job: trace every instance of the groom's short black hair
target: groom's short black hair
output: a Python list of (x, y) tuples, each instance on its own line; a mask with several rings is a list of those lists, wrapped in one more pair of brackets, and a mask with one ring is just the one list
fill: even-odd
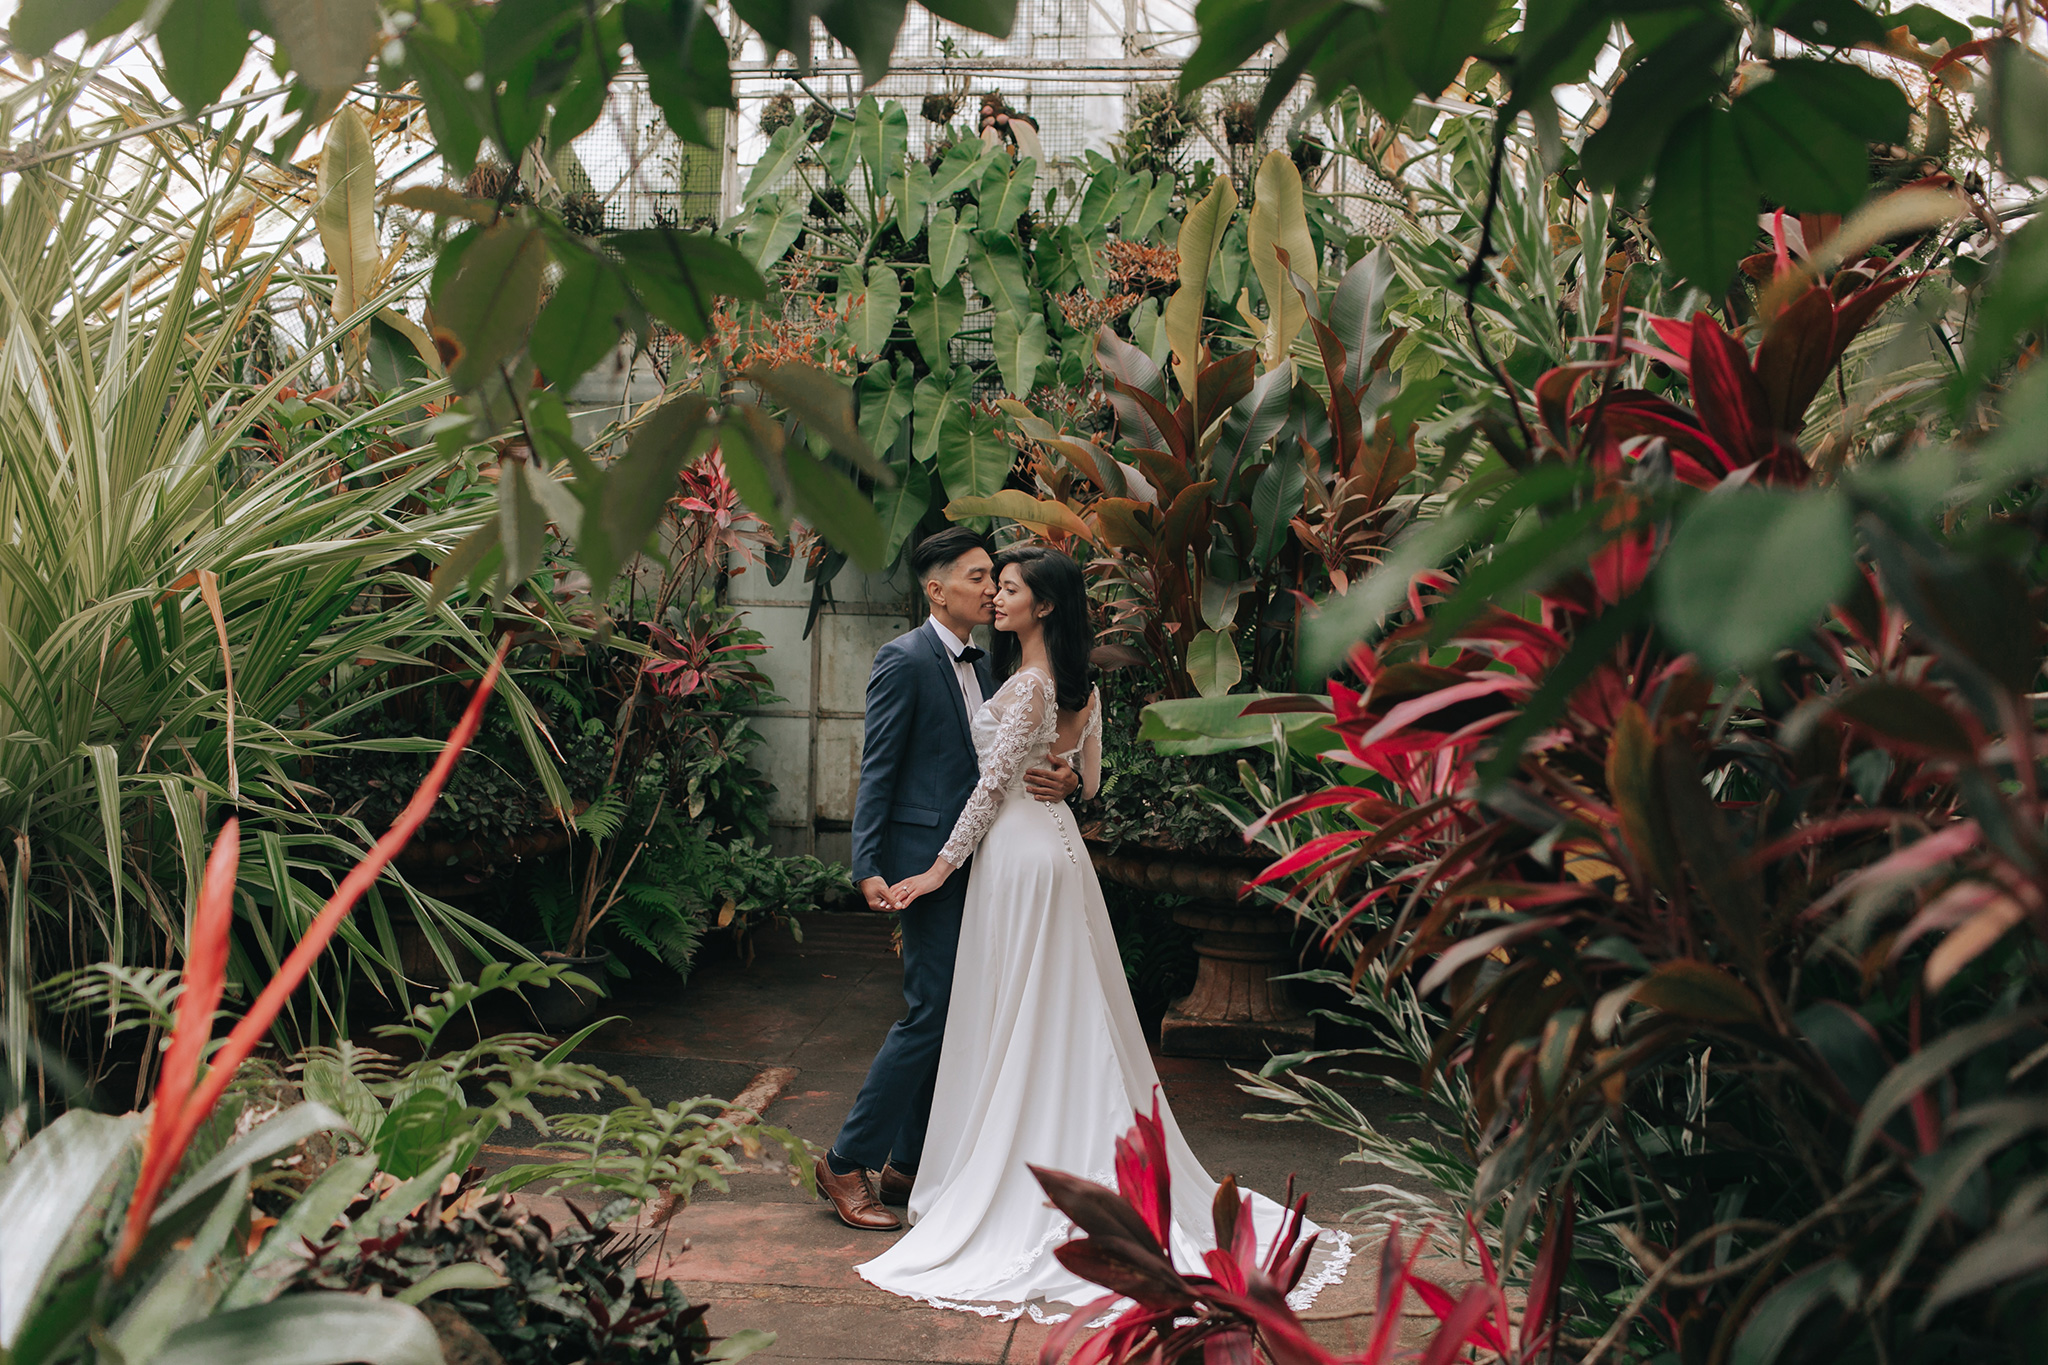
[(974, 550), (987, 550), (985, 539), (963, 526), (953, 526), (937, 532), (921, 541), (912, 549), (909, 560), (915, 582), (921, 585), (955, 561)]

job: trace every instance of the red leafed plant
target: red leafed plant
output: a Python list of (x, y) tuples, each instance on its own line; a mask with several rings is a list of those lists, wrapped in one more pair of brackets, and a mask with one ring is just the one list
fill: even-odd
[(197, 1132), (215, 1108), (239, 1067), (255, 1048), (357, 902), (423, 824), (459, 758), (478, 729), (511, 641), (507, 636), (430, 771), (389, 830), (345, 876), (271, 980), (215, 1053), (203, 1077), (199, 1072), (225, 982), (239, 850), (239, 820), (227, 818), (209, 856), (193, 924), (173, 1032), (162, 1067), (137, 1181), (113, 1259), (116, 1275), (124, 1271), (150, 1227), (152, 1214)]
[[(1250, 1202), (1230, 1176), (1220, 1183), (1211, 1209), (1216, 1248), (1203, 1254), (1206, 1273), (1183, 1272), (1171, 1259), (1171, 1177), (1157, 1099), (1151, 1114), (1139, 1113), (1116, 1149), (1117, 1192), (1062, 1172), (1031, 1167), (1043, 1188), (1080, 1234), (1054, 1251), (1066, 1268), (1112, 1291), (1073, 1314), (1049, 1336), (1039, 1355), (1040, 1365), (1057, 1365), (1072, 1347), (1071, 1365), (1169, 1365), (1181, 1362), (1229, 1365), (1379, 1365), (1395, 1359), (1403, 1298), (1412, 1289), (1439, 1319), (1440, 1326), (1421, 1358), (1429, 1365), (1446, 1365), (1472, 1345), (1514, 1362), (1545, 1359), (1556, 1344), (1560, 1286), (1570, 1247), (1572, 1208), (1567, 1198), (1547, 1229), (1518, 1326), (1496, 1264), (1477, 1232), (1483, 1279), (1457, 1295), (1413, 1273), (1427, 1236), (1404, 1248), (1396, 1222), (1382, 1249), (1372, 1338), (1363, 1352), (1339, 1356), (1316, 1342), (1286, 1298), (1302, 1277), (1318, 1235), (1302, 1236), (1306, 1196), (1293, 1198), (1281, 1228), (1263, 1252), (1258, 1244)], [(1090, 1324), (1127, 1299), (1131, 1305), (1100, 1329)]]

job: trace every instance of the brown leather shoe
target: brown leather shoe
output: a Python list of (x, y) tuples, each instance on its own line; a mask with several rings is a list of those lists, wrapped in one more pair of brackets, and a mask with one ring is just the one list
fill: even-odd
[(819, 1190), (831, 1203), (838, 1217), (849, 1227), (862, 1230), (892, 1231), (901, 1228), (901, 1220), (879, 1203), (867, 1172), (859, 1169), (844, 1175), (834, 1174), (823, 1160), (815, 1167)]
[(880, 1201), (884, 1204), (901, 1207), (907, 1205), (914, 1185), (914, 1176), (906, 1174), (891, 1164), (885, 1164), (876, 1181)]

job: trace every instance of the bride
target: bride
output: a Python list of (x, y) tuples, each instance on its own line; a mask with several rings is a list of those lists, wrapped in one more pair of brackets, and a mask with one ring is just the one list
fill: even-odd
[[(1132, 1001), (1101, 891), (1074, 817), (1064, 802), (1038, 802), (1024, 792), (1023, 773), (1050, 751), (1074, 764), (1090, 797), (1101, 783), (1101, 704), (1088, 661), (1092, 640), (1083, 575), (1071, 557), (1041, 546), (1020, 546), (998, 554), (992, 661), (1004, 683), (971, 719), (980, 779), (933, 867), (891, 888), (898, 906), (935, 891), (973, 855), (950, 1005), (928, 1134), (909, 1201), (912, 1230), (857, 1272), (879, 1288), (943, 1307), (1053, 1322), (1068, 1315), (1055, 1306), (1092, 1303), (1103, 1292), (1060, 1265), (1052, 1249), (1073, 1234), (1067, 1219), (1049, 1205), (1027, 1166), (1036, 1164), (1114, 1185), (1114, 1142), (1155, 1099), (1159, 1084)], [(1210, 1205), (1216, 1188), (1162, 1105), (1172, 1178), (1174, 1259), (1184, 1270), (1199, 1269), (1213, 1241)], [(1298, 1306), (1340, 1276), (1351, 1252), (1341, 1233), (1294, 1293)], [(1286, 1211), (1256, 1194), (1252, 1207), (1260, 1244), (1271, 1244)]]

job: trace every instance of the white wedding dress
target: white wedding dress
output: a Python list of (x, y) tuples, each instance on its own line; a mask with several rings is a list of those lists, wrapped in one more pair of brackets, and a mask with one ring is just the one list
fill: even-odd
[[(1061, 1266), (1053, 1249), (1074, 1235), (1069, 1220), (1050, 1205), (1028, 1165), (1066, 1171), (1114, 1188), (1114, 1143), (1132, 1127), (1134, 1110), (1150, 1112), (1159, 1083), (1129, 991), (1103, 896), (1075, 819), (1065, 803), (1042, 803), (1027, 796), (1022, 775), (1056, 743), (1058, 720), (1053, 683), (1043, 672), (1031, 668), (1015, 674), (976, 712), (970, 725), (982, 775), (941, 856), (957, 867), (973, 854), (949, 1011), (930, 1124), (909, 1207), (912, 1228), (881, 1255), (855, 1268), (874, 1286), (931, 1304), (996, 1316), (1058, 1321), (1106, 1292)], [(1202, 1253), (1214, 1247), (1210, 1206), (1216, 1189), (1160, 1100), (1172, 1176), (1173, 1258), (1183, 1272), (1203, 1273)], [(1348, 1235), (1325, 1233), (1290, 1301), (1302, 1308), (1324, 1286), (1341, 1278), (1351, 1254)], [(1094, 795), (1100, 780), (1100, 695), (1091, 698), (1078, 747), (1062, 755), (1082, 773), (1084, 795)], [(1286, 1213), (1274, 1200), (1251, 1196), (1262, 1259)]]

